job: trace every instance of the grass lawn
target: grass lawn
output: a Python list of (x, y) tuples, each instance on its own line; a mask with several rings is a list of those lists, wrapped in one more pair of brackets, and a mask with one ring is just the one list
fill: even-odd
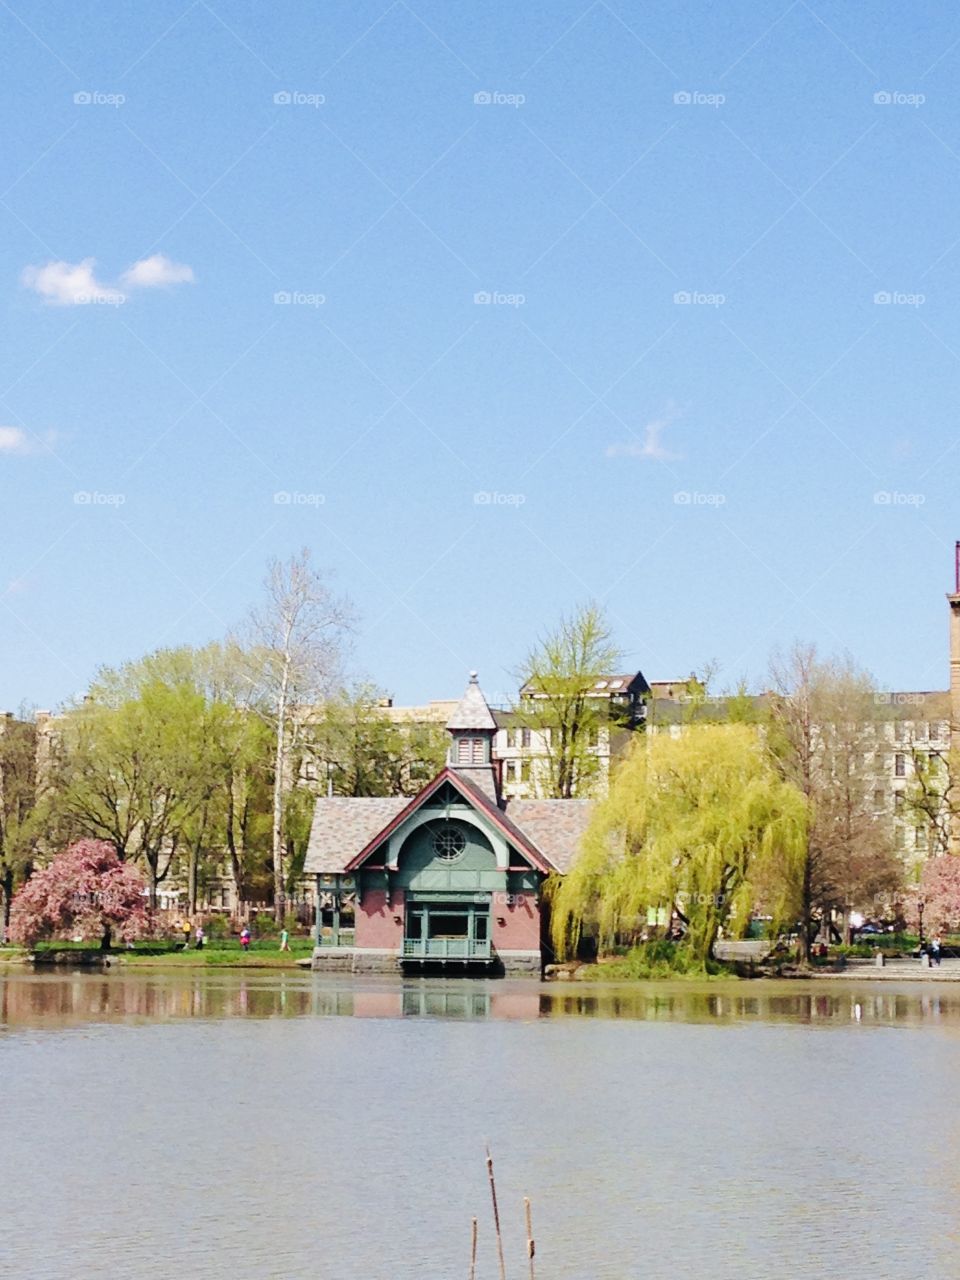
[(115, 953), (124, 964), (135, 965), (137, 969), (167, 969), (171, 966), (181, 969), (300, 969), (296, 961), (306, 959), (310, 951), (278, 951), (275, 947), (270, 951), (247, 951), (245, 955), (239, 947), (223, 950), (217, 947), (204, 947), (204, 950), (151, 952), (121, 951)]
[[(179, 939), (146, 939), (138, 941), (129, 949), (122, 944), (116, 945), (107, 953), (114, 962), (140, 967), (210, 967), (298, 969), (298, 961), (310, 957), (313, 947), (312, 937), (297, 936), (290, 938), (290, 952), (279, 952), (279, 939), (263, 938), (253, 940), (248, 951), (244, 951), (237, 938), (208, 939), (203, 949), (197, 950), (193, 945), (185, 952)], [(36, 953), (82, 951), (95, 953), (98, 949), (96, 941), (48, 940), (39, 942), (34, 949)], [(0, 946), (0, 963), (22, 963), (29, 953), (28, 948)]]

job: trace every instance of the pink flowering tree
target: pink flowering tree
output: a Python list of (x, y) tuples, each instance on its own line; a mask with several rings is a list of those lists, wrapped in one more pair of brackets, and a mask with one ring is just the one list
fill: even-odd
[(919, 924), (919, 902), (924, 904), (923, 917), (925, 932), (953, 932), (960, 928), (960, 856), (946, 854), (929, 858), (923, 866), (919, 886), (909, 896), (904, 905), (904, 912), (908, 925), (915, 930)]
[(97, 940), (105, 951), (115, 936), (124, 941), (144, 936), (151, 929), (143, 878), (135, 868), (120, 860), (113, 845), (103, 840), (85, 839), (72, 844), (46, 867), (35, 872), (17, 894), (12, 903), (10, 934), (13, 939), (28, 945), (47, 938), (80, 936)]

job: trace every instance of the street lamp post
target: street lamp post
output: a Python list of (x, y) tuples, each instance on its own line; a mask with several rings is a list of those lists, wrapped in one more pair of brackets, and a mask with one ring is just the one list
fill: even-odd
[(924, 900), (920, 899), (918, 902), (919, 938), (919, 945), (922, 950), (924, 940), (923, 927), (923, 917), (925, 906)]

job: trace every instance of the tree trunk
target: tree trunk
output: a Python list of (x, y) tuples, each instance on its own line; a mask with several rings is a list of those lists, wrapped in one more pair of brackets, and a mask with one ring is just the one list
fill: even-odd
[(198, 849), (192, 843), (189, 848), (188, 859), (187, 892), (187, 910), (191, 918), (196, 914), (198, 893), (197, 889), (198, 873)]
[(158, 904), (158, 889), (160, 880), (159, 873), (159, 854), (154, 859), (148, 854), (146, 854), (150, 874), (149, 893), (149, 903), (151, 912), (156, 912)]
[(803, 968), (809, 968), (811, 961), (813, 924), (812, 917), (812, 880), (810, 854), (808, 849), (804, 864), (802, 889), (801, 916), (801, 924), (799, 936), (799, 948), (798, 963)]
[(0, 944), (6, 944), (8, 939), (13, 893), (13, 871), (11, 867), (6, 867), (0, 880), (0, 891), (2, 891), (2, 914), (0, 914)]
[(236, 912), (239, 916), (243, 912), (246, 897), (242, 861), (236, 840), (235, 827), (235, 804), (232, 781), (228, 790), (228, 805), (226, 831), (227, 844), (236, 891)]
[(100, 944), (100, 951), (105, 952), (109, 951), (111, 944), (112, 933), (110, 925), (105, 925), (102, 934)]
[(274, 915), (278, 924), (282, 924), (285, 912), (283, 820), (283, 798), (286, 757), (286, 703), (289, 666), (289, 658), (284, 658), (284, 671), (277, 708), (277, 733), (273, 787), (272, 846), (274, 893)]

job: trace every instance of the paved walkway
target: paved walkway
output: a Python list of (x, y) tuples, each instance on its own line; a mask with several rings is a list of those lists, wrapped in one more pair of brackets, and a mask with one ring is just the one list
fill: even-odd
[(890, 959), (882, 968), (877, 967), (871, 959), (850, 959), (843, 970), (831, 972), (814, 971), (814, 977), (835, 980), (853, 979), (861, 981), (867, 980), (960, 982), (960, 959), (944, 959), (939, 966), (923, 967), (918, 958)]

